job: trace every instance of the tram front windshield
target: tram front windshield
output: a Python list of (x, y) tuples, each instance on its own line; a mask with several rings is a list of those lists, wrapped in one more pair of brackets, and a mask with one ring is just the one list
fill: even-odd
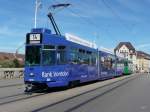
[(56, 51), (55, 46), (48, 45), (44, 45), (42, 51), (42, 65), (55, 65), (56, 61)]
[(25, 64), (29, 66), (41, 65), (46, 66), (58, 64), (65, 64), (66, 62), (66, 55), (65, 48), (67, 47), (63, 46), (57, 46), (57, 50), (56, 51), (56, 47), (51, 45), (45, 45), (41, 46), (27, 46), (26, 49), (26, 54), (25, 58), (26, 56)]
[(30, 66), (39, 65), (40, 63), (40, 59), (41, 55), (40, 57), (41, 46), (27, 46), (26, 49), (26, 57), (25, 55), (26, 59), (25, 60), (25, 64)]

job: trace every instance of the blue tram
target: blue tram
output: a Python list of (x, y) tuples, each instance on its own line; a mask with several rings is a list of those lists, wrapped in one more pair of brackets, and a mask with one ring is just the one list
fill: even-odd
[(31, 32), (26, 35), (26, 42), (25, 63), (25, 72), (24, 79), (26, 86), (26, 91), (28, 91), (32, 88), (36, 87), (53, 87), (68, 86), (68, 85), (72, 86), (81, 83), (96, 80), (111, 78), (113, 77), (122, 75), (123, 70), (117, 71), (117, 65), (116, 56), (113, 54), (100, 50), (97, 49), (95, 45), (87, 41), (81, 39), (77, 37), (73, 37), (72, 35), (64, 36), (57, 35), (51, 33), (51, 30), (42, 28), (38, 28), (36, 29), (32, 29)]

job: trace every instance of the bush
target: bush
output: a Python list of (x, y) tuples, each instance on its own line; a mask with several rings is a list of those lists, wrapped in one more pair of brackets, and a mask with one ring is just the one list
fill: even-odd
[(14, 63), (12, 61), (6, 60), (4, 61), (2, 61), (0, 62), (1, 68), (13, 68), (14, 67)]
[(18, 60), (16, 59), (14, 59), (13, 62), (15, 68), (21, 67), (20, 66), (20, 64)]
[(17, 59), (13, 59), (15, 60), (8, 60), (0, 61), (0, 68), (16, 68), (23, 67), (23, 65), (21, 65)]

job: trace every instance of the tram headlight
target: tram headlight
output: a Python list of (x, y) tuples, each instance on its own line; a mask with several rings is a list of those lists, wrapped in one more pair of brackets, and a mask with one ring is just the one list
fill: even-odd
[(35, 73), (30, 73), (30, 77), (31, 75), (33, 78), (34, 74)]

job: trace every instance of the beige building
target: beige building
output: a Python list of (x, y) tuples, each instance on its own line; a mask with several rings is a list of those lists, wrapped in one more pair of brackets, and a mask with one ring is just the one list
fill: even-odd
[(146, 53), (141, 51), (137, 51), (137, 71), (143, 73), (145, 72), (146, 73), (150, 72), (150, 55)]

